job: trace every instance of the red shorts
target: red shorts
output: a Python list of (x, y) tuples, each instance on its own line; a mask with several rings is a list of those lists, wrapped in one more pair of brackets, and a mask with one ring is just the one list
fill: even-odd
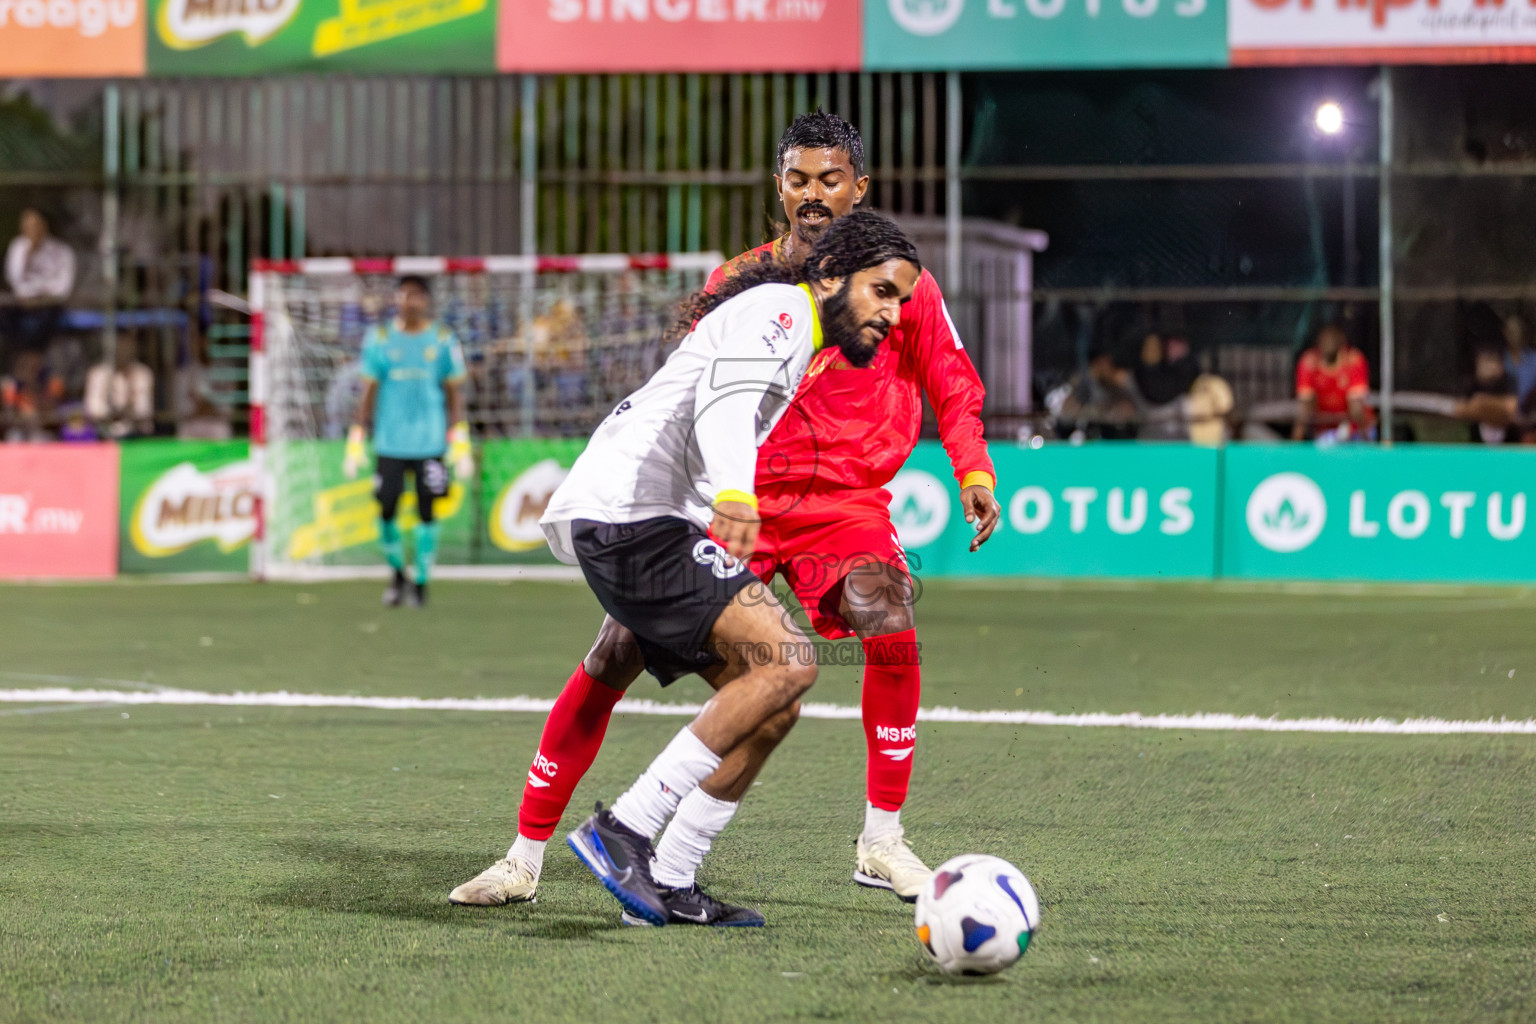
[(766, 583), (777, 573), (782, 575), (800, 602), (817, 634), (832, 640), (857, 635), (840, 612), (844, 579), (850, 572), (874, 564), (889, 564), (907, 572), (907, 561), (888, 511), (883, 490), (867, 495), (860, 491), (837, 501), (804, 501), (789, 511), (777, 515), (766, 511), (751, 563), (752, 570)]

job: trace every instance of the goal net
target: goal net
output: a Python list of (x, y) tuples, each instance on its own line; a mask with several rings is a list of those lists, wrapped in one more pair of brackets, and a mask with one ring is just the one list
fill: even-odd
[[(252, 451), (263, 480), (260, 525), (252, 551), (252, 571), (258, 578), (307, 579), (382, 573), (373, 482), (366, 473), (351, 481), (342, 472), (344, 440), (361, 392), (360, 354), (366, 330), (394, 315), (393, 294), (400, 274), (421, 274), (432, 286), (437, 319), (459, 337), (467, 364), (466, 398), (478, 469), (472, 480), (457, 479), (433, 508), (440, 523), (438, 562), (442, 575), (535, 575), (556, 570), (536, 520), (597, 422), (624, 396), (644, 383), (666, 357), (663, 336), (680, 300), (700, 288), (722, 258), (717, 252), (633, 256), (321, 259), (252, 263)], [(416, 522), (415, 494), (408, 487), (400, 506), (402, 527)]]

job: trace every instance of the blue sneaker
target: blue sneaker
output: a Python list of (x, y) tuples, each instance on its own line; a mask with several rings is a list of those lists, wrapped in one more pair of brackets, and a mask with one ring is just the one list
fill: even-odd
[(654, 853), (650, 840), (625, 826), (598, 802), (593, 816), (567, 836), (567, 844), (582, 862), (617, 900), (629, 914), (654, 926), (666, 925), (669, 917), (668, 908), (658, 893), (650, 868)]
[[(713, 927), (763, 927), (765, 922), (763, 915), (754, 909), (725, 903), (706, 893), (696, 883), (688, 888), (659, 888), (658, 892), (668, 911), (669, 923), (701, 925)], [(632, 926), (644, 926), (650, 923), (626, 911), (622, 915), (622, 923)]]

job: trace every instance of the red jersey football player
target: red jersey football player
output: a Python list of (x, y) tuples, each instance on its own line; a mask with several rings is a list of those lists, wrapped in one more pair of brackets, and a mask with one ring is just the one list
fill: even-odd
[(1301, 406), (1293, 431), (1294, 440), (1303, 440), (1314, 425), (1325, 430), (1335, 431), (1339, 440), (1369, 436), (1375, 424), (1374, 412), (1365, 402), (1369, 389), (1369, 368), (1363, 353), (1348, 344), (1344, 329), (1332, 323), (1318, 331), (1313, 347), (1304, 352), (1296, 366), (1296, 396)]
[[(990, 537), (999, 518), (994, 475), (980, 420), (984, 389), (958, 338), (934, 279), (925, 270), (872, 367), (853, 369), (831, 351), (820, 353), (807, 372), (790, 409), (758, 453), (756, 495), (761, 526), (751, 564), (764, 579), (783, 574), (817, 631), (827, 638), (859, 637), (866, 652), (861, 707), (867, 747), (867, 798), (864, 828), (857, 843), (855, 880), (913, 901), (931, 872), (907, 845), (899, 817), (911, 774), (921, 685), (913, 612), (914, 591), (883, 488), (903, 465), (919, 438), (923, 394), (928, 396), (955, 473), (966, 519), (974, 525), (973, 552)], [(546, 847), (577, 783), (596, 757), (613, 707), (643, 668), (631, 634), (607, 618), (595, 645), (567, 683), (549, 716), (525, 784), (517, 839), (505, 858), (449, 894), (453, 903), (492, 905), (533, 900)], [(713, 287), (749, 260), (801, 260), (834, 218), (852, 210), (868, 189), (861, 138), (852, 124), (818, 111), (798, 117), (779, 141), (776, 181), (791, 232), (736, 258), (717, 270), (706, 287)], [(735, 753), (681, 803), (657, 846), (653, 874), (659, 884), (677, 888), (692, 886), (696, 869), (754, 778), (761, 760)]]

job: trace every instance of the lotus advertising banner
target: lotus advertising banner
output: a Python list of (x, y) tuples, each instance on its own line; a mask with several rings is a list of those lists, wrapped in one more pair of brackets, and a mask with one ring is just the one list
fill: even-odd
[(866, 0), (864, 8), (864, 65), (866, 70), (941, 70), (1225, 66), (1227, 62), (1227, 0)]
[(1522, 448), (1416, 445), (1385, 450), (1375, 446), (1347, 446), (1326, 450), (1301, 445), (1235, 446), (1226, 451), (1222, 575), (1261, 578), (1492, 582), (1536, 580), (1536, 452)]
[(387, 73), (470, 73), (494, 71), (495, 6), (492, 0), (253, 0), (247, 3), (229, 3), (222, 0), (154, 0), (154, 20), (149, 34), (148, 65), (152, 75), (247, 75), (284, 71), (333, 71)]
[(1038, 450), (1014, 445), (992, 446), (999, 481), (997, 497), (1004, 514), (993, 537), (977, 552), (967, 550), (974, 531), (959, 506), (958, 491), (945, 451), (936, 443), (922, 443), (890, 485), (892, 518), (916, 576), (1032, 575), (1208, 578), (1214, 574), (1218, 495), (1217, 450), (1172, 444), (1052, 445)]
[(162, 440), (142, 440), (122, 445), (119, 564), (123, 573), (245, 573), (249, 565), (249, 545), (256, 532), (258, 484), (246, 441), (213, 442)]
[(861, 66), (860, 0), (501, 0), (496, 65), (503, 71), (558, 73), (579, 72), (734, 72), (853, 71)]

